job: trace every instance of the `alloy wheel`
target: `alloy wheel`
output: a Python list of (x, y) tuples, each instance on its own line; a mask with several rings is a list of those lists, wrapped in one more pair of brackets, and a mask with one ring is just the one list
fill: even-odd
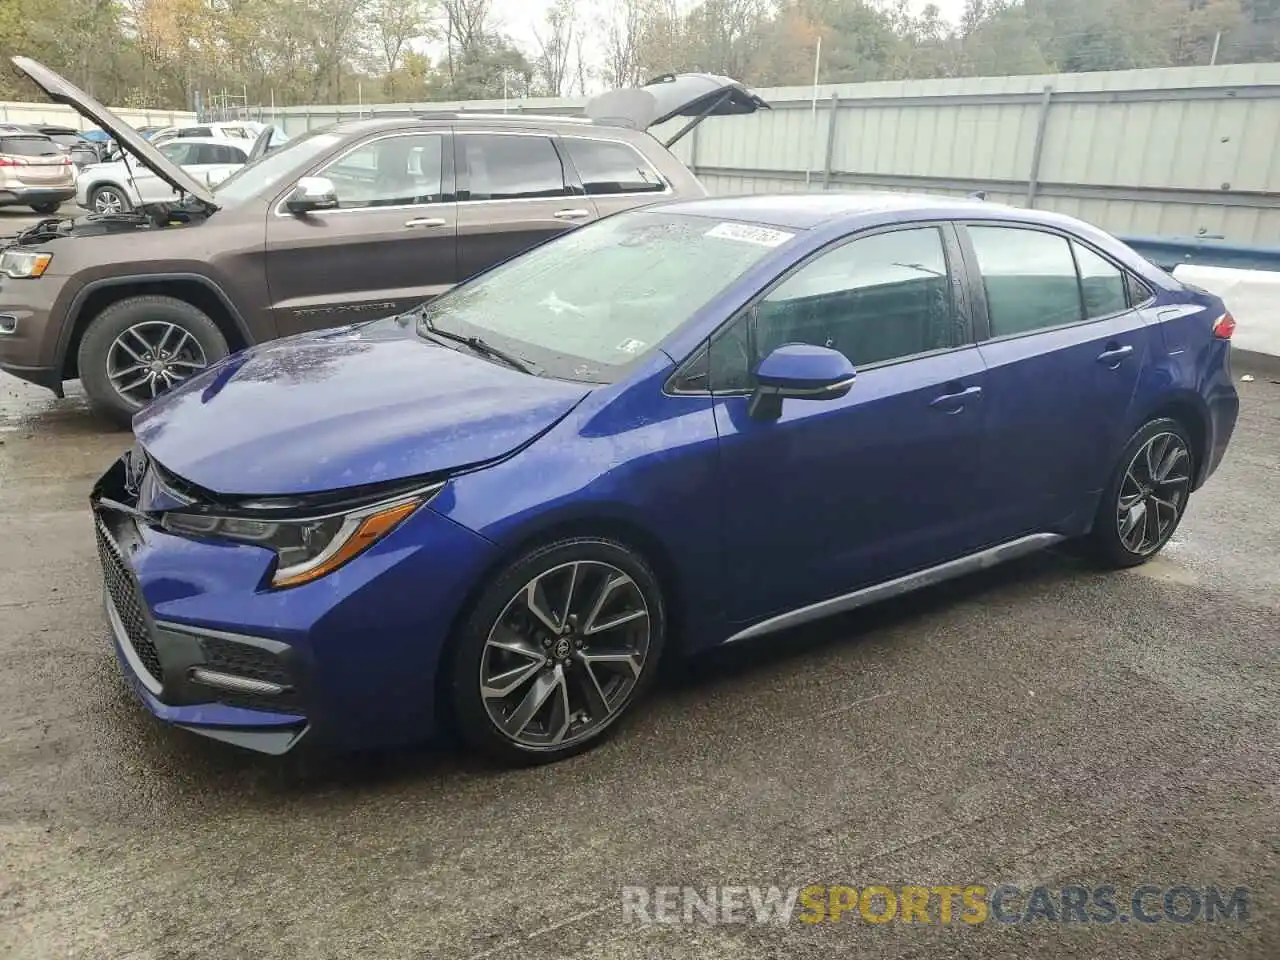
[(492, 724), (507, 738), (525, 749), (558, 749), (597, 735), (622, 712), (642, 675), (650, 647), (651, 615), (643, 593), (631, 576), (611, 564), (598, 561), (577, 561), (559, 565), (536, 576), (511, 598), (488, 635), (480, 662), (480, 695)]
[(112, 342), (107, 354), (107, 375), (112, 385), (122, 398), (139, 407), (208, 366), (204, 349), (192, 334), (177, 324), (164, 321), (146, 321), (129, 327)]
[(122, 196), (113, 190), (105, 189), (95, 194), (93, 201), (93, 209), (100, 214), (117, 214), (124, 211), (124, 201)]
[(1164, 432), (1152, 437), (1137, 451), (1127, 468), (1119, 492), (1116, 519), (1119, 538), (1125, 549), (1136, 556), (1150, 556), (1162, 547), (1177, 525), (1188, 499), (1191, 481), (1191, 457), (1185, 442), (1174, 433)]

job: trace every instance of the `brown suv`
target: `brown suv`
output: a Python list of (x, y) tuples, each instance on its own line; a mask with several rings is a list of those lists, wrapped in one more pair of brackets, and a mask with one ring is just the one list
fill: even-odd
[[(123, 425), (152, 398), (230, 353), (253, 343), (403, 311), (526, 249), (601, 216), (660, 200), (706, 194), (694, 175), (665, 148), (709, 114), (749, 113), (768, 105), (733, 80), (701, 74), (662, 77), (640, 88), (614, 91), (591, 100), (584, 118), (453, 113), (347, 121), (275, 144), (272, 130), (262, 135), (250, 163), (213, 187), (169, 161), (141, 136), (63, 78), (27, 58), (13, 59), (54, 101), (70, 105), (114, 136), (130, 155), (176, 189), (180, 200), (117, 214), (45, 221), (0, 244), (0, 368), (62, 395), (63, 381), (79, 378), (94, 409)], [(664, 146), (645, 131), (675, 117), (691, 118)]]

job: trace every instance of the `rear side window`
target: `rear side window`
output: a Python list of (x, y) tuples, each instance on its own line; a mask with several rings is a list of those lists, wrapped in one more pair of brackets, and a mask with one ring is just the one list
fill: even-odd
[(1109, 261), (1089, 249), (1078, 244), (1073, 244), (1081, 285), (1087, 319), (1093, 319), (1121, 313), (1128, 309), (1125, 274)]
[(33, 157), (50, 155), (60, 153), (57, 146), (49, 137), (32, 135), (30, 136), (12, 136), (0, 137), (0, 153), (15, 156), (24, 156)]
[(1015, 335), (1080, 321), (1082, 317), (1080, 290), (1070, 244), (1064, 237), (1033, 230), (1005, 227), (969, 226), (968, 231), (974, 247), (985, 290), (992, 338)]
[(563, 137), (562, 141), (588, 195), (609, 195), (663, 191), (667, 186), (662, 178), (636, 149), (622, 142)]
[(221, 144), (202, 144), (198, 153), (198, 163), (211, 164), (244, 164), (247, 158), (245, 152), (233, 146)]
[(1154, 296), (1153, 292), (1147, 287), (1145, 283), (1131, 274), (1126, 274), (1126, 280), (1128, 291), (1129, 302), (1131, 306), (1138, 306), (1147, 302)]
[(467, 134), (456, 137), (462, 164), (468, 178), (467, 193), (459, 197), (464, 200), (499, 200), (561, 197), (569, 194), (562, 163), (551, 139), (543, 136)]

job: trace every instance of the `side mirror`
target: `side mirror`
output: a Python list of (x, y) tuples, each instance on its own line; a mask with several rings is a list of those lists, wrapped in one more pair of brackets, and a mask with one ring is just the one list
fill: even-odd
[(855, 368), (845, 355), (833, 349), (805, 344), (793, 343), (778, 347), (763, 360), (756, 372), (756, 386), (747, 412), (755, 419), (777, 419), (781, 416), (783, 399), (827, 400), (838, 399), (848, 394), (856, 378)]
[(321, 177), (304, 177), (299, 179), (293, 191), (286, 200), (285, 206), (291, 213), (302, 214), (320, 210), (334, 209), (338, 207), (338, 199), (335, 186), (329, 179)]

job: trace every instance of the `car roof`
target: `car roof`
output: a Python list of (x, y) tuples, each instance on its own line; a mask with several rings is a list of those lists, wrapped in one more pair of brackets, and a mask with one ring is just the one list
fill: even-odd
[(997, 216), (1002, 219), (1021, 220), (1029, 223), (1058, 224), (1075, 223), (1069, 218), (1043, 211), (1013, 207), (976, 198), (959, 198), (950, 196), (870, 191), (731, 196), (675, 201), (660, 205), (666, 211), (712, 218), (748, 221), (786, 228), (807, 230), (845, 220), (864, 220), (871, 216), (888, 221), (922, 215), (942, 219)]
[(171, 143), (196, 144), (211, 144), (233, 146), (243, 150), (246, 144), (252, 145), (252, 141), (240, 138), (212, 136), (208, 137), (201, 136), (199, 137), (181, 137), (166, 141), (160, 146), (167, 146)]
[(572, 131), (608, 130), (611, 135), (635, 135), (637, 131), (596, 122), (586, 118), (563, 115), (529, 115), (456, 111), (425, 111), (416, 115), (389, 116), (339, 121), (329, 127), (329, 132), (338, 135), (359, 135), (386, 130), (399, 130), (420, 125), (428, 129), (436, 126), (455, 127), (479, 126), (490, 128), (536, 129), (564, 132)]

